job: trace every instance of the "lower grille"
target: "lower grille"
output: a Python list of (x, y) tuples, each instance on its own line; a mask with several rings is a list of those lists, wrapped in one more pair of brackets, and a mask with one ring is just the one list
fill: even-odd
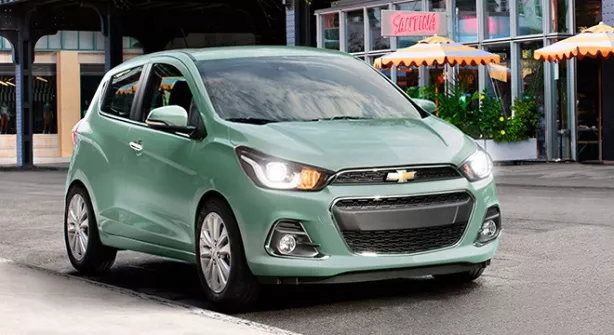
[(405, 254), (429, 251), (449, 247), (458, 243), (462, 238), (470, 219), (473, 208), (473, 197), (465, 191), (448, 193), (371, 199), (344, 199), (336, 202), (332, 209), (333, 215), (341, 233), (351, 251), (358, 253), (368, 252), (382, 254)]
[(456, 223), (445, 226), (416, 228), (412, 229), (376, 231), (342, 231), (343, 237), (350, 248), (354, 253), (370, 252), (382, 254), (400, 254), (422, 252), (439, 249), (455, 245), (461, 239), (467, 224)]

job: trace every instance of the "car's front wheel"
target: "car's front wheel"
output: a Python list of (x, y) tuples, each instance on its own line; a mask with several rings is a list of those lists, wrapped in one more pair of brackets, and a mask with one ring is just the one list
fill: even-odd
[(197, 266), (201, 284), (208, 299), (215, 304), (217, 308), (226, 311), (233, 311), (248, 305), (256, 299), (259, 290), (259, 286), (247, 264), (238, 226), (232, 211), (226, 203), (219, 199), (213, 199), (206, 202), (200, 211), (197, 224), (197, 234), (196, 253), (198, 257)]
[(86, 190), (83, 187), (75, 186), (70, 189), (66, 199), (64, 222), (64, 234), (66, 247), (69, 259), (74, 268), (81, 272), (88, 274), (94, 274), (102, 272), (110, 268), (115, 261), (117, 250), (103, 245), (100, 240), (96, 220), (90, 198)]

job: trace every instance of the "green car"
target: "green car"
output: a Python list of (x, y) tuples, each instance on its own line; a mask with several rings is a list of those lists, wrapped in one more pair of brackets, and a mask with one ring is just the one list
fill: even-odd
[(220, 308), (231, 308), (253, 302), (263, 284), (345, 283), (431, 275), (440, 280), (462, 282), (478, 279), (495, 254), (501, 229), (501, 217), (490, 157), (474, 141), (456, 128), (425, 111), (379, 71), (350, 55), (321, 49), (281, 47), (230, 47), (198, 50), (175, 50), (141, 56), (128, 61), (106, 73), (84, 118), (73, 129), (74, 150), (66, 183), (65, 214), (65, 241), (70, 262), (78, 271), (95, 274), (110, 268), (119, 250), (132, 250), (195, 263), (206, 297)]

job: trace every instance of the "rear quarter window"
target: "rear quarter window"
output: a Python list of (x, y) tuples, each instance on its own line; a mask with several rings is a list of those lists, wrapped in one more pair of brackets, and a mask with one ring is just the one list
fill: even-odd
[(134, 99), (139, 86), (143, 67), (139, 67), (124, 71), (115, 75), (109, 80), (101, 106), (101, 111), (107, 114), (127, 119), (130, 118), (130, 114)]

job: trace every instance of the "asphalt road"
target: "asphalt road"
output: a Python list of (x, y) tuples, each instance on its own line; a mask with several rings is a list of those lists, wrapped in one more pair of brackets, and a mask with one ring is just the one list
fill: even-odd
[[(408, 280), (335, 286), (285, 287), (267, 290), (257, 310), (237, 316), (306, 334), (558, 334), (614, 334), (614, 190), (602, 190), (500, 186), (499, 190), (505, 228), (500, 247), (492, 265), (476, 283), (458, 287), (446, 287), (431, 280)], [(65, 273), (74, 273), (66, 257), (62, 236), (62, 202), (64, 172), (0, 172), (0, 257)], [(123, 252), (110, 273), (95, 280), (208, 308), (200, 293), (194, 266), (131, 252)]]

